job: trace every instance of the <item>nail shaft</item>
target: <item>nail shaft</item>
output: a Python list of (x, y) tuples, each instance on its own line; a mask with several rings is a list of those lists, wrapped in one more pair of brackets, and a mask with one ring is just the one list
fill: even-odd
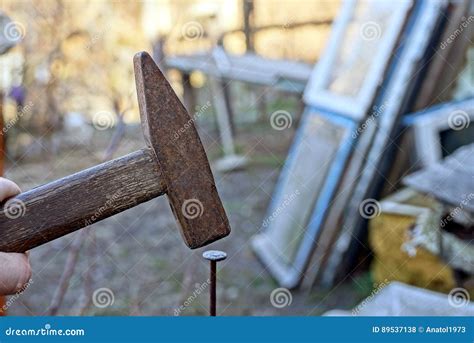
[(210, 261), (210, 316), (216, 316), (216, 261)]

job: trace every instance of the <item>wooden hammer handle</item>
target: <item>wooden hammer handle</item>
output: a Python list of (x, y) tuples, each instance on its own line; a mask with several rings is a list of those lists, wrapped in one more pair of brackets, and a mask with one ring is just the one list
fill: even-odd
[(23, 252), (48, 242), (120, 212), (165, 193), (166, 189), (154, 152), (150, 149), (143, 149), (125, 156), (82, 171), (20, 194), (6, 202), (0, 214), (0, 251), (7, 252)]

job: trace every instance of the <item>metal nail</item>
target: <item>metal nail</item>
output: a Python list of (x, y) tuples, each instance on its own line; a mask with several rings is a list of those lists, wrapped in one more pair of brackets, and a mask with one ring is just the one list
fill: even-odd
[(216, 281), (217, 283), (216, 276), (216, 268), (217, 262), (221, 261), (226, 259), (227, 255), (225, 252), (221, 251), (214, 250), (210, 250), (203, 253), (203, 258), (210, 261), (210, 316), (216, 316)]

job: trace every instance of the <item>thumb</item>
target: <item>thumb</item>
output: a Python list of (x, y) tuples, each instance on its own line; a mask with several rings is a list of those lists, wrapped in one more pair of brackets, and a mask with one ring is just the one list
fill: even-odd
[(18, 253), (0, 253), (0, 294), (4, 295), (13, 294), (21, 291), (26, 285), (31, 277), (31, 268), (26, 254)]
[(21, 191), (19, 187), (14, 182), (9, 180), (2, 177), (0, 177), (0, 201), (3, 201), (7, 199), (20, 193)]

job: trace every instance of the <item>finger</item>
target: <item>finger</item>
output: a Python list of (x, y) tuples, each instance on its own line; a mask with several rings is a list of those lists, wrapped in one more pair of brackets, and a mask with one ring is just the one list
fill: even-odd
[(5, 295), (15, 294), (23, 290), (26, 286), (31, 277), (31, 268), (26, 254), (20, 253), (0, 253), (0, 294)]
[(0, 177), (0, 201), (6, 200), (7, 199), (20, 193), (21, 191), (19, 187), (12, 181), (9, 180), (2, 177)]

